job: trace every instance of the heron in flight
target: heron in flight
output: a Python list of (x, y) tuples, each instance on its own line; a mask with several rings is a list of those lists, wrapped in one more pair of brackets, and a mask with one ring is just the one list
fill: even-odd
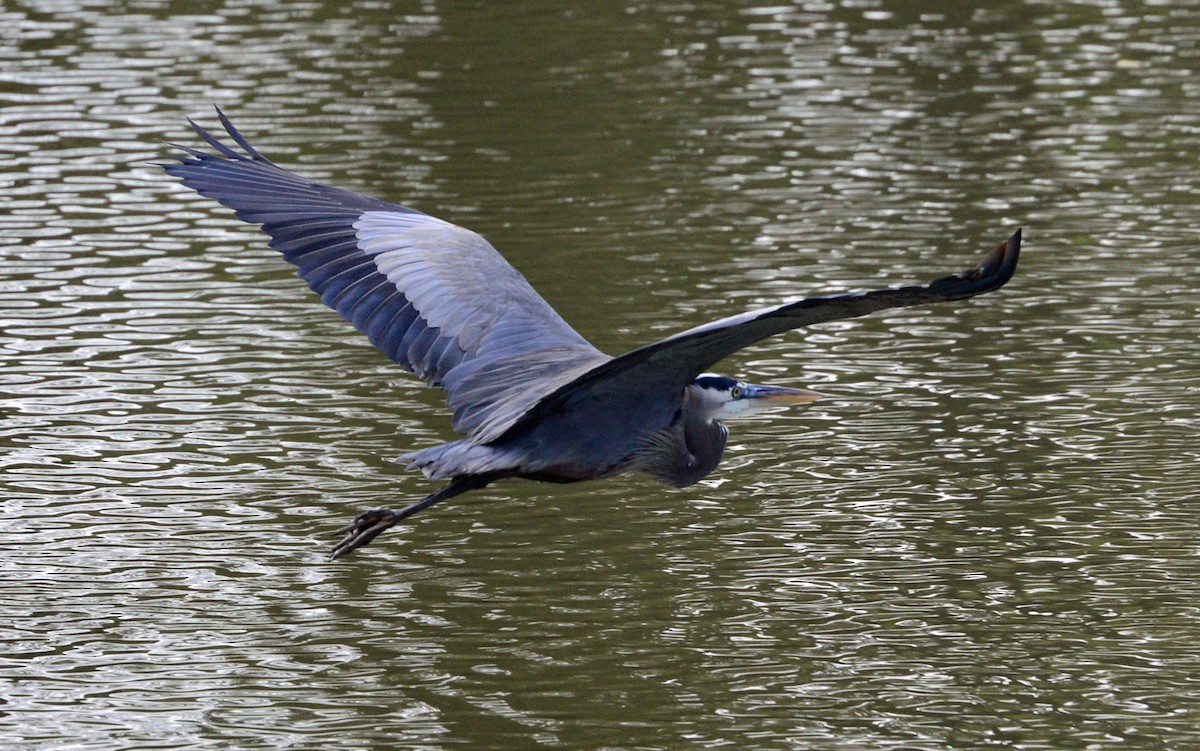
[(429, 480), (449, 482), (420, 500), (397, 510), (382, 508), (364, 511), (338, 533), (344, 536), (331, 552), (332, 559), (351, 553), (412, 514), (463, 493), (511, 477), (565, 483), (640, 471), (674, 488), (695, 484), (720, 463), (728, 434), (722, 418), (752, 414), (768, 406), (812, 401), (820, 395), (806, 390), (748, 383), (707, 371), (724, 358), (767, 337), (813, 324), (860, 316), (885, 309), (964, 299), (1004, 286), (1017, 268), (1020, 229), (971, 268), (922, 285), (814, 297), (715, 320), (614, 357), (599, 351), (571, 327), (484, 238), (474, 232), (410, 208), (310, 181), (273, 163), (255, 149), (218, 108), (219, 121), (241, 153), (189, 120), (192, 129), (213, 151), (178, 146), (185, 154), (162, 166), (186, 186), (234, 210), (239, 219), (262, 227), (278, 250), (322, 300), (400, 367), (445, 390), (455, 429), (464, 438), (402, 455), (397, 461), (421, 470)]

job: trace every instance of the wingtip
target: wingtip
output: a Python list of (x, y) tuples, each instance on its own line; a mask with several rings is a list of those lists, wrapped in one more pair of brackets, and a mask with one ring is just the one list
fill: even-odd
[(191, 130), (196, 134), (201, 136), (202, 138), (206, 136), (206, 133), (200, 125), (190, 117), (186, 117), (185, 121)]
[(1015, 254), (1019, 253), (1022, 240), (1022, 228), (1018, 227), (1002, 245), (1006, 254), (1009, 253)]
[(1009, 268), (1009, 276), (1011, 276), (1011, 271), (1015, 270), (1022, 242), (1022, 228), (1018, 227), (1003, 245), (1004, 251), (1002, 265)]
[(962, 272), (936, 280), (929, 285), (930, 289), (936, 290), (945, 295), (944, 299), (950, 300), (971, 297), (993, 291), (1005, 285), (1014, 275), (1018, 262), (1021, 243), (1021, 229), (1017, 228), (1007, 240), (999, 244), (985, 255), (977, 265)]
[(220, 107), (214, 104), (214, 109), (216, 110), (219, 121), (226, 132), (234, 141), (238, 146), (242, 148), (251, 159), (269, 164), (273, 163), (268, 159), (252, 145), (248, 141), (233, 124), (227, 115), (222, 111)]
[(991, 283), (988, 290), (995, 289), (1007, 283), (1012, 277), (1015, 272), (1018, 261), (1022, 235), (1022, 228), (1018, 227), (1005, 242), (1000, 243), (996, 248), (986, 255), (977, 267), (973, 271), (973, 276), (978, 279), (988, 279)]

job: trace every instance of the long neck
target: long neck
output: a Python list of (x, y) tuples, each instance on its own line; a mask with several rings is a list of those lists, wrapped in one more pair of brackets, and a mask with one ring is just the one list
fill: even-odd
[(694, 484), (714, 470), (721, 461), (728, 436), (728, 429), (720, 422), (710, 418), (705, 414), (689, 413), (685, 405), (683, 419), (683, 436), (686, 449), (689, 455), (687, 479), (681, 486)]
[(684, 395), (679, 416), (668, 428), (649, 437), (637, 456), (636, 468), (646, 472), (665, 484), (677, 487), (691, 486), (710, 473), (720, 463), (727, 438), (727, 428), (711, 418), (711, 409), (706, 409), (702, 403), (704, 396), (688, 388)]

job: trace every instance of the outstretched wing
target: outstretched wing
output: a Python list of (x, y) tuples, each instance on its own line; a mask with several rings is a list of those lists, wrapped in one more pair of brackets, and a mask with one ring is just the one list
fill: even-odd
[[(1007, 240), (985, 256), (976, 267), (938, 279), (925, 285), (814, 297), (783, 305), (753, 311), (707, 323), (600, 364), (544, 398), (505, 431), (503, 438), (573, 403), (591, 399), (610, 402), (627, 393), (678, 393), (698, 376), (729, 355), (767, 337), (817, 323), (862, 316), (882, 310), (956, 300), (983, 294), (1002, 287), (1015, 273), (1021, 242), (1020, 228)], [(678, 405), (672, 400), (660, 401), (672, 412)]]
[(255, 150), (218, 109), (221, 124), (244, 153), (239, 153), (190, 121), (193, 129), (216, 153), (179, 146), (187, 155), (163, 167), (190, 188), (235, 210), (237, 218), (260, 225), (271, 238), (270, 246), (281, 252), (325, 303), (353, 325), (392, 360), (434, 385), (446, 388), (456, 430), (473, 435), (489, 425), (507, 427), (545, 395), (609, 359), (569, 326), (486, 240), (474, 232), (405, 207), (312, 182), (275, 165)]

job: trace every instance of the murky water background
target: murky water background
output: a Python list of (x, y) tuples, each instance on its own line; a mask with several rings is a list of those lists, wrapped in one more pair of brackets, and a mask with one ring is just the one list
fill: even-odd
[[(1200, 453), (1200, 211), (1200, 7), (1195, 3), (808, 3), (796, 5), (621, 3), (229, 3), (200, 12), (192, 4), (11, 2), (0, 11), (0, 504), (0, 745), (7, 749), (705, 748), (974, 749), (1200, 748), (1200, 541), (1195, 474)], [(701, 486), (674, 492), (637, 477), (573, 486), (504, 483), (417, 518), (346, 562), (324, 562), (332, 531), (361, 508), (415, 498), (429, 487), (386, 459), (452, 435), (438, 395), (402, 374), (316, 301), (255, 232), (155, 169), (168, 141), (191, 143), (184, 116), (212, 124), (219, 103), (267, 154), (307, 175), (407, 203), (483, 232), (583, 334), (613, 353), (712, 318), (806, 294), (924, 280), (965, 266), (1020, 224), (1027, 248), (1019, 275), (1005, 291), (976, 301), (828, 325), (766, 342), (724, 364), (731, 375), (815, 387), (836, 397), (759, 425), (736, 424), (726, 463)]]

